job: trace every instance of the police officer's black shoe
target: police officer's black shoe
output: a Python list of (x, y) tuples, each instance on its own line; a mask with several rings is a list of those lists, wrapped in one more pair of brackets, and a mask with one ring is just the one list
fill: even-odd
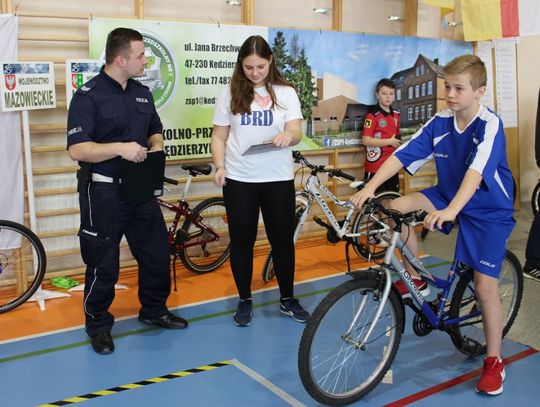
[(112, 336), (109, 332), (99, 332), (91, 337), (91, 344), (93, 349), (96, 353), (104, 355), (106, 354), (110, 354), (114, 352), (114, 344)]
[(151, 325), (155, 325), (163, 328), (170, 329), (183, 329), (188, 326), (188, 322), (184, 319), (175, 315), (168, 311), (164, 316), (157, 318), (146, 318), (140, 315), (138, 318), (140, 322)]

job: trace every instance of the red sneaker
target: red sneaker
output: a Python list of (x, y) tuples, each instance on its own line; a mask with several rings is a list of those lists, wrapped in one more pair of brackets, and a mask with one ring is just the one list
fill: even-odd
[[(429, 286), (425, 281), (420, 278), (413, 278), (414, 284), (419, 290), (421, 295), (425, 297), (429, 295), (430, 291)], [(397, 280), (394, 284), (398, 290), (403, 299), (412, 297), (405, 283), (402, 280)]]
[(492, 395), (497, 395), (503, 393), (503, 382), (505, 378), (505, 370), (504, 363), (495, 356), (493, 356), (484, 358), (484, 364), (481, 378), (477, 385), (476, 392)]

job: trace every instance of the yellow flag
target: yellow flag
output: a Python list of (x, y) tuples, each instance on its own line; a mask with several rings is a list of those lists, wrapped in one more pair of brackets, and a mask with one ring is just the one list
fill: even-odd
[(424, 4), (442, 8), (440, 13), (441, 17), (442, 18), (448, 14), (453, 12), (455, 9), (455, 0), (423, 0)]

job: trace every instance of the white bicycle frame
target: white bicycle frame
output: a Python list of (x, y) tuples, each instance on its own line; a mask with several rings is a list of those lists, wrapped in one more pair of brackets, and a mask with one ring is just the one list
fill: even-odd
[[(316, 201), (339, 238), (355, 238), (366, 234), (366, 232), (350, 233), (348, 231), (351, 220), (356, 209), (350, 201), (343, 201), (339, 199), (327, 188), (322, 184), (316, 175), (310, 175), (303, 190), (296, 193), (296, 203), (301, 205), (305, 208), (302, 213), (295, 231), (294, 238), (295, 243), (306, 220), (311, 207), (314, 201)], [(342, 207), (349, 209), (341, 226), (321, 194), (322, 191), (335, 205)], [(389, 225), (383, 224), (385, 228), (369, 230), (369, 234), (374, 234), (383, 233), (389, 230)], [(334, 177), (340, 179), (339, 177)]]

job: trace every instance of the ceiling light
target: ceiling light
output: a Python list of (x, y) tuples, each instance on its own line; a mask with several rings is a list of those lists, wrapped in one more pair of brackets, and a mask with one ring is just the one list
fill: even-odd
[(239, 0), (228, 0), (224, 2), (227, 3), (225, 4), (232, 6), (241, 6), (241, 1)]
[(325, 8), (313, 8), (313, 12), (320, 14), (328, 14), (330, 10), (331, 9)]
[(403, 19), (403, 17), (399, 16), (392, 15), (387, 17), (387, 19), (390, 21), (402, 21)]

